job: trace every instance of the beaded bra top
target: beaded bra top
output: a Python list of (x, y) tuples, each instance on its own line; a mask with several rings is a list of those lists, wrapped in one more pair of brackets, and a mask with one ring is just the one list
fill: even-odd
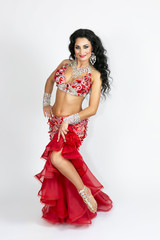
[(73, 80), (72, 83), (66, 82), (66, 78), (64, 74), (68, 66), (72, 66), (73, 62), (72, 61), (69, 63), (64, 64), (61, 68), (56, 70), (54, 78), (56, 81), (56, 85), (60, 90), (64, 91), (73, 95), (79, 96), (83, 96), (85, 97), (89, 92), (91, 85), (91, 67), (89, 66), (88, 70), (87, 75), (86, 75), (82, 77), (78, 77), (78, 79)]

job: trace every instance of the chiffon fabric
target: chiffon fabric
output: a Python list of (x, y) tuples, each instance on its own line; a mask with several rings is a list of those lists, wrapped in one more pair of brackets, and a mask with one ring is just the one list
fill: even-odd
[(84, 184), (89, 187), (93, 195), (97, 202), (97, 211), (109, 211), (112, 207), (112, 201), (107, 194), (102, 191), (103, 186), (97, 179), (90, 170), (80, 154), (79, 149), (84, 139), (87, 135), (87, 130), (89, 118), (82, 120), (76, 124), (69, 124), (68, 127), (69, 132), (65, 135), (66, 143), (61, 135), (59, 141), (57, 142), (59, 128), (63, 120), (62, 116), (53, 115), (52, 117), (48, 118), (49, 132), (48, 131), (50, 140), (43, 153), (40, 158), (45, 159), (45, 164), (43, 170), (39, 173), (33, 176), (40, 181), (41, 187), (39, 191), (37, 196), (40, 197), (40, 202), (44, 205), (42, 209), (42, 218), (53, 224), (58, 223), (63, 223), (83, 225), (92, 223), (92, 219), (97, 216), (97, 212), (93, 213), (90, 211), (75, 187), (70, 180), (60, 173), (60, 171), (51, 163), (50, 158), (52, 151), (59, 151), (62, 149), (61, 155), (73, 164), (80, 176)]

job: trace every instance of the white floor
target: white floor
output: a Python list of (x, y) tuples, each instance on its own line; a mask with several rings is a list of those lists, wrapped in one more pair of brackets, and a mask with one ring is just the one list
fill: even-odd
[(14, 200), (13, 196), (9, 196), (5, 199), (1, 198), (0, 215), (1, 239), (6, 240), (34, 240), (73, 239), (97, 239), (120, 240), (118, 239), (127, 240), (151, 240), (149, 239), (160, 240), (160, 232), (158, 228), (160, 225), (160, 203), (159, 205), (160, 200), (158, 194), (157, 195), (152, 191), (149, 190), (144, 193), (144, 190), (135, 192), (123, 190), (121, 189), (119, 192), (113, 193), (108, 188), (108, 193), (114, 202), (114, 208), (109, 212), (98, 212), (96, 218), (92, 219), (92, 224), (88, 226), (73, 226), (67, 224), (59, 225), (52, 225), (41, 218), (41, 209), (43, 206), (39, 201), (39, 199), (36, 195), (40, 186), (38, 183), (37, 186), (34, 190), (32, 186), (26, 186), (26, 196), (21, 197), (17, 196)]

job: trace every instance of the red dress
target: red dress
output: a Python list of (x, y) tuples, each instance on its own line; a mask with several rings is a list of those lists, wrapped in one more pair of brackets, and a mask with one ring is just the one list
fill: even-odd
[(42, 209), (42, 218), (52, 223), (64, 223), (84, 225), (85, 224), (90, 224), (92, 223), (91, 219), (97, 216), (97, 212), (93, 213), (90, 211), (75, 187), (65, 176), (61, 174), (55, 166), (51, 163), (50, 158), (52, 151), (59, 151), (62, 149), (61, 155), (73, 164), (80, 176), (83, 182), (86, 186), (90, 188), (92, 194), (97, 202), (97, 211), (109, 211), (112, 207), (112, 201), (107, 194), (102, 191), (103, 186), (97, 179), (90, 170), (80, 154), (79, 149), (84, 139), (87, 135), (87, 130), (89, 118), (85, 119), (80, 122), (76, 124), (68, 124), (68, 132), (65, 136), (66, 142), (64, 141), (62, 136), (60, 136), (60, 140), (57, 143), (58, 134), (58, 130), (64, 118), (59, 116), (54, 115), (54, 116), (48, 119), (50, 141), (46, 147), (41, 157), (46, 160), (43, 170), (39, 173), (33, 176), (41, 182), (41, 187), (38, 193), (39, 198), (40, 196), (40, 202), (45, 205)]

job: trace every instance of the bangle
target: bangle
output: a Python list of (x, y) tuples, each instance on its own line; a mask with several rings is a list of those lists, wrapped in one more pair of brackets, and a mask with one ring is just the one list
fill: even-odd
[(73, 114), (67, 117), (65, 117), (64, 116), (63, 121), (68, 123), (69, 124), (76, 124), (80, 122), (80, 120), (81, 122), (80, 117), (78, 113), (74, 114)]
[(47, 106), (50, 105), (51, 94), (49, 93), (44, 93), (43, 98), (43, 106)]

